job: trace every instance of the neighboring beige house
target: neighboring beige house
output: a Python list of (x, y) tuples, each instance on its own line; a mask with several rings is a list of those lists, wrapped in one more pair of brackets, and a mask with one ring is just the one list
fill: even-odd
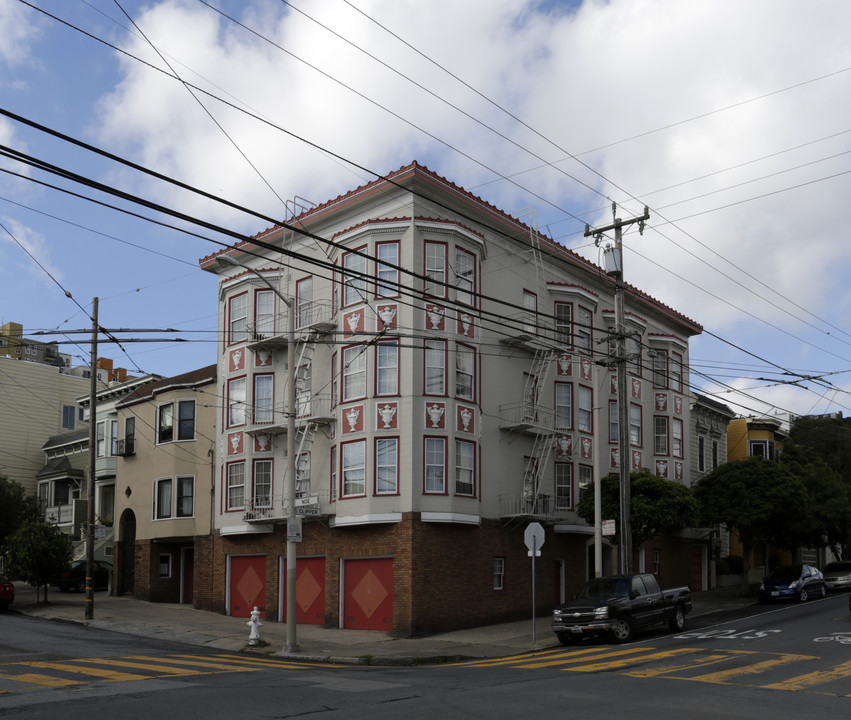
[[(593, 530), (574, 512), (580, 491), (619, 467), (616, 388), (609, 341), (614, 323), (613, 283), (604, 271), (505, 212), (415, 163), (306, 211), (286, 225), (267, 228), (250, 241), (202, 259), (200, 267), (219, 276), (219, 455), (216, 463), (213, 608), (244, 616), (256, 604), (268, 618), (284, 618), (286, 517), (291, 503), (302, 522), (297, 565), (298, 621), (350, 628), (378, 628), (404, 634), (437, 631), (525, 616), (530, 606), (531, 568), (523, 533), (533, 520), (544, 527), (535, 603), (544, 611), (576, 589), (593, 570)], [(702, 332), (698, 324), (631, 286), (626, 295), (631, 451), (626, 463), (687, 484), (691, 461), (688, 380), (689, 337)], [(689, 581), (691, 541), (655, 545), (647, 563), (665, 585)], [(288, 412), (295, 415), (296, 497), (286, 496)], [(293, 312), (296, 404), (288, 406), (288, 316)], [(615, 550), (606, 548), (603, 571), (615, 567)]]
[(216, 364), (187, 373), (146, 383), (115, 404), (115, 421), (118, 429), (115, 506), (115, 516), (118, 520), (115, 548), (115, 586), (118, 594), (130, 594), (153, 601), (191, 603), (209, 595), (210, 573), (209, 542), (213, 496), (211, 487), (215, 460), (215, 424), (219, 401), (216, 384)]
[(28, 362), (0, 356), (0, 474), (22, 485), (29, 494), (36, 495), (36, 475), (45, 465), (45, 443), (53, 436), (66, 432), (89, 428), (83, 420), (84, 413), (77, 403), (77, 398), (89, 389), (89, 380), (61, 373), (59, 368), (34, 362)]

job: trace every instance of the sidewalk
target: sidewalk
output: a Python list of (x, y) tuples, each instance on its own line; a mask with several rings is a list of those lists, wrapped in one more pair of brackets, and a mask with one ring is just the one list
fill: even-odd
[[(249, 650), (281, 656), (286, 640), (286, 623), (265, 621), (260, 631), (263, 647), (249, 647), (247, 619), (198, 610), (189, 605), (147, 602), (125, 597), (111, 597), (105, 592), (95, 592), (93, 621), (85, 622), (85, 594), (63, 593), (51, 587), (47, 605), (37, 605), (35, 591), (31, 586), (19, 582), (15, 584), (16, 598), (11, 609), (30, 616), (74, 622), (117, 632), (231, 651)], [(558, 642), (550, 628), (551, 616), (536, 617), (534, 644), (531, 618), (514, 622), (442, 633), (422, 638), (396, 638), (382, 631), (331, 629), (322, 626), (299, 624), (297, 628), (298, 652), (284, 655), (292, 659), (353, 664), (406, 665), (466, 659), (503, 657), (556, 646)], [(739, 598), (734, 590), (726, 589), (694, 594), (692, 617), (750, 604), (754, 600)]]

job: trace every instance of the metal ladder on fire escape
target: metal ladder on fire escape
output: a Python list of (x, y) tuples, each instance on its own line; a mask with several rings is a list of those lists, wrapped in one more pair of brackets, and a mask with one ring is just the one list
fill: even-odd
[[(309, 493), (310, 489), (310, 477), (302, 477), (300, 460), (305, 454), (310, 452), (316, 433), (316, 423), (311, 421), (313, 396), (309, 395), (305, 396), (303, 381), (299, 372), (300, 368), (311, 365), (315, 348), (315, 341), (312, 333), (310, 338), (302, 341), (295, 359), (295, 367), (293, 375), (296, 383), (295, 394), (295, 406), (291, 411), (296, 412), (295, 455), (296, 476), (295, 480), (296, 498)], [(304, 424), (299, 427), (300, 420), (304, 418)]]

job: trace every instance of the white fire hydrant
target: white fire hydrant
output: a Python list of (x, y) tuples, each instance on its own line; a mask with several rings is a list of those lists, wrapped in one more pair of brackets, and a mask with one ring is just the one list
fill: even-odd
[(250, 628), (249, 645), (253, 646), (258, 644), (260, 640), (259, 628), (264, 624), (260, 620), (260, 612), (256, 605), (250, 615), (250, 620), (246, 623)]

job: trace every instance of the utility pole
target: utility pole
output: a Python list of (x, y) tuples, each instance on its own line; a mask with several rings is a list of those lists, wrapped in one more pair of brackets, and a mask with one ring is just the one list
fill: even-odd
[(98, 318), (98, 297), (93, 297), (90, 370), (89, 426), (89, 457), (87, 495), (86, 567), (86, 581), (85, 620), (92, 620), (94, 616), (93, 576), (94, 572), (94, 524), (95, 474), (97, 449), (96, 410), (97, 376)]
[[(622, 239), (622, 228), (638, 222), (639, 233), (643, 234), (644, 224), (649, 218), (649, 208), (645, 206), (643, 216), (624, 221), (616, 216), (617, 206), (613, 201), (612, 206), (613, 222), (609, 225), (592, 230), (586, 223), (585, 238), (592, 234), (598, 247), (603, 237), (603, 233), (611, 230), (615, 231), (614, 245), (605, 248), (607, 274), (614, 278), (616, 285), (614, 301), (616, 324), (614, 335), (616, 343), (615, 358), (617, 373), (618, 430), (619, 440), (620, 518), (619, 534), (620, 538), (620, 573), (632, 573), (632, 546), (630, 512), (631, 493), (630, 484), (630, 452), (629, 397), (627, 391), (627, 365), (626, 340), (627, 336), (625, 320)], [(595, 525), (600, 523), (601, 518), (595, 518)], [(595, 478), (595, 482), (598, 486), (601, 478)]]

